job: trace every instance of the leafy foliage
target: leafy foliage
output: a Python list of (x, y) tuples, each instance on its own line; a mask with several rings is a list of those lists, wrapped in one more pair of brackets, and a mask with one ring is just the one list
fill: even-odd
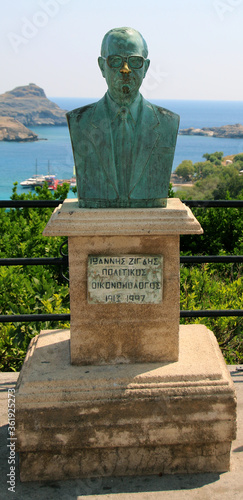
[[(0, 266), (0, 314), (26, 314), (69, 313), (69, 288), (60, 275), (60, 268), (56, 266)], [(0, 209), (1, 230), (0, 257), (59, 257), (59, 247), (66, 238), (46, 238), (42, 236), (42, 232), (52, 213), (52, 208), (19, 208), (7, 210)], [(29, 343), (32, 337), (39, 333), (41, 329), (68, 327), (67, 323), (48, 322), (43, 323), (37, 322), (33, 323), (0, 323), (0, 371), (20, 370)], [(37, 189), (35, 193), (16, 195), (16, 183), (13, 190), (12, 200), (65, 199), (69, 188), (68, 184), (61, 187), (52, 195), (46, 186)]]
[[(243, 287), (242, 282), (242, 266), (237, 264), (205, 264), (195, 266), (185, 265), (181, 266), (181, 309), (191, 310), (206, 309), (233, 309), (242, 308)], [(206, 208), (193, 208), (192, 211), (201, 224), (204, 230), (204, 234), (200, 236), (181, 236), (181, 252), (185, 255), (243, 255), (243, 226), (242, 209), (236, 208)], [(176, 196), (182, 199), (243, 199), (243, 176), (238, 173), (243, 169), (243, 154), (235, 155), (233, 159), (233, 165), (222, 165), (223, 157), (223, 152), (216, 152), (212, 154), (207, 153), (203, 155), (206, 161), (193, 164), (195, 185), (176, 192)], [(243, 320), (239, 317), (220, 317), (216, 318), (182, 319), (180, 323), (204, 323), (216, 334), (219, 344), (228, 363), (243, 363), (243, 347), (242, 343), (243, 331)]]
[(191, 160), (183, 160), (178, 166), (175, 171), (176, 175), (183, 178), (183, 180), (188, 181), (191, 179), (195, 171), (193, 164)]
[(208, 255), (227, 255), (225, 254), (239, 255), (243, 255), (243, 227), (242, 208), (206, 208), (193, 208), (192, 211), (200, 223), (204, 231), (203, 235), (198, 236), (190, 235), (181, 236), (181, 250), (183, 254)]
[(203, 158), (204, 158), (208, 161), (212, 162), (213, 163), (216, 161), (214, 160), (219, 160), (221, 165), (221, 161), (223, 157), (223, 152), (216, 152), (212, 154), (205, 153), (203, 156)]
[[(212, 154), (205, 153), (203, 156), (207, 161), (202, 162), (190, 163), (195, 173), (191, 174), (191, 178), (195, 184), (191, 187), (187, 187), (177, 191), (177, 196), (182, 199), (223, 199), (232, 198), (236, 199), (243, 195), (243, 176), (240, 172), (243, 168), (243, 154), (239, 154), (234, 156), (232, 164), (228, 165), (223, 164), (223, 152), (216, 152)], [(177, 170), (181, 168), (183, 161), (174, 172), (179, 175)]]
[(233, 161), (234, 163), (239, 161), (243, 162), (243, 153), (241, 153), (236, 155), (235, 154)]
[[(189, 310), (208, 309), (238, 309), (242, 308), (242, 295), (243, 287), (240, 269), (236, 272), (234, 272), (231, 265), (227, 267), (222, 265), (222, 268), (206, 264), (192, 267), (181, 266), (181, 309)], [(197, 323), (204, 324), (213, 331), (217, 338), (219, 345), (226, 360), (230, 364), (242, 363), (243, 359), (243, 323), (242, 318), (236, 317), (219, 317), (217, 318), (183, 318), (180, 322), (184, 324)]]

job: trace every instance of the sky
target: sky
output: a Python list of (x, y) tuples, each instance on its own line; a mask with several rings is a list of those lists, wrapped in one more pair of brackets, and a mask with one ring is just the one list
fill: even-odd
[(128, 26), (139, 30), (147, 42), (151, 64), (141, 91), (147, 99), (243, 100), (243, 0), (121, 0), (40, 0), (0, 0), (1, 11), (0, 28), (1, 51), (0, 64), (0, 94), (19, 86), (34, 83), (43, 88), (48, 97), (88, 97), (101, 98), (107, 87), (97, 64), (102, 39), (106, 32), (115, 27)]

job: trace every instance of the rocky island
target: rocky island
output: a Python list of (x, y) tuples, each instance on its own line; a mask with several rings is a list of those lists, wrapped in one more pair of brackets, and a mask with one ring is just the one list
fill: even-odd
[(11, 117), (17, 120), (27, 127), (31, 126), (46, 125), (67, 125), (67, 123), (65, 115), (66, 111), (61, 109), (58, 105), (48, 99), (45, 94), (44, 90), (33, 83), (28, 84), (30, 85), (17, 87), (12, 90), (0, 95), (0, 117)]
[(0, 141), (6, 141), (27, 142), (34, 141), (38, 140), (38, 135), (33, 132), (17, 120), (13, 118), (9, 117), (0, 117)]
[(65, 115), (66, 111), (61, 109), (58, 105), (48, 99), (45, 94), (44, 90), (33, 83), (28, 84), (30, 85), (17, 87), (12, 90), (0, 95), (0, 141), (34, 141), (38, 140), (38, 136), (26, 127), (44, 125), (67, 125), (66, 117)]
[(193, 127), (185, 129), (181, 129), (179, 132), (179, 135), (196, 135), (212, 137), (223, 138), (242, 138), (243, 136), (243, 126), (240, 124), (236, 124), (234, 125), (227, 125), (219, 127), (203, 127), (202, 129), (198, 128), (193, 128)]

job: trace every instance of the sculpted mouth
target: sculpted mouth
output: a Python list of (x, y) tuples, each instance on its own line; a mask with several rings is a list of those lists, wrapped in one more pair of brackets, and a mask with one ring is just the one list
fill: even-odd
[(122, 90), (124, 94), (129, 94), (130, 93), (130, 89), (128, 85), (123, 85)]
[(132, 78), (120, 78), (116, 80), (115, 84), (117, 91), (122, 93), (123, 95), (127, 95), (131, 93), (134, 89), (136, 87), (136, 83), (134, 79)]

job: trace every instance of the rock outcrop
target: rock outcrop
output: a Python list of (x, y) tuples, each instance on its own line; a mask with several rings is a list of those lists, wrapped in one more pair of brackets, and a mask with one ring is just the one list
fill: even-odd
[(234, 125), (227, 125), (219, 127), (203, 127), (202, 129), (198, 128), (193, 128), (193, 127), (186, 129), (181, 129), (179, 132), (180, 135), (195, 135), (215, 137), (222, 138), (242, 138), (243, 136), (243, 126), (240, 124), (236, 124)]
[(44, 90), (33, 83), (28, 84), (30, 85), (19, 87), (0, 95), (0, 117), (11, 117), (17, 120), (27, 127), (41, 125), (67, 125), (67, 123), (65, 115), (66, 111), (62, 110), (59, 106), (48, 99), (45, 94)]
[(25, 142), (34, 141), (38, 140), (38, 136), (33, 132), (17, 120), (13, 118), (9, 117), (0, 117), (0, 141), (10, 141)]

